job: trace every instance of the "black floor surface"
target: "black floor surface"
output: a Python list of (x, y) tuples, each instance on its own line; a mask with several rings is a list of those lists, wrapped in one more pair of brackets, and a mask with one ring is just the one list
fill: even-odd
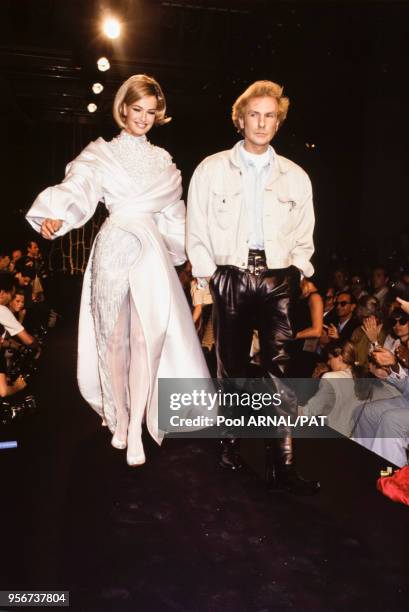
[(1, 546), (0, 589), (70, 589), (72, 611), (209, 612), (302, 612), (409, 611), (409, 507), (393, 503), (376, 492), (375, 483), (384, 461), (346, 439), (296, 440), (297, 460), (302, 475), (320, 477), (323, 491), (314, 498), (297, 498), (288, 494), (268, 492), (264, 484), (247, 468), (231, 475), (217, 467), (216, 442), (211, 440), (166, 440), (160, 449), (148, 443), (148, 464), (139, 468), (127, 468), (124, 451), (117, 451), (109, 445), (109, 433), (79, 395), (75, 381), (75, 329), (68, 326), (50, 335), (43, 361), (38, 395), (42, 410), (37, 416), (28, 418), (16, 429), (1, 432), (2, 438), (18, 438), (19, 449), (0, 452), (0, 465), (2, 481), (0, 509)]

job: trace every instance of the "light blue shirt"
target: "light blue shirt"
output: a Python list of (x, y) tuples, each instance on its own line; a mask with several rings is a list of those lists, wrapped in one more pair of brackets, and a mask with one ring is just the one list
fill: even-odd
[(266, 152), (261, 155), (250, 153), (244, 149), (244, 141), (240, 142), (240, 153), (243, 164), (243, 176), (245, 200), (249, 221), (249, 247), (253, 249), (264, 249), (263, 215), (264, 199), (264, 192), (272, 169), (275, 162), (275, 153), (273, 148), (269, 146)]

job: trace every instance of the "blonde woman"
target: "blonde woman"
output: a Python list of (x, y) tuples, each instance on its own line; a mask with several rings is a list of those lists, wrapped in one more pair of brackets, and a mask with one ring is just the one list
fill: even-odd
[(82, 395), (105, 421), (113, 435), (111, 444), (117, 448), (126, 448), (128, 465), (140, 465), (146, 461), (141, 438), (141, 427), (144, 417), (150, 434), (160, 444), (163, 435), (158, 429), (158, 377), (175, 378), (182, 377), (199, 378), (209, 376), (184, 294), (173, 266), (185, 262), (184, 239), (185, 208), (181, 196), (181, 176), (167, 151), (151, 144), (146, 136), (153, 126), (167, 124), (165, 96), (156, 80), (145, 75), (134, 75), (124, 82), (117, 92), (113, 106), (113, 115), (121, 133), (109, 142), (101, 138), (89, 144), (67, 167), (65, 179), (61, 184), (47, 189), (39, 195), (27, 215), (28, 222), (45, 238), (53, 239), (85, 224), (93, 215), (99, 201), (104, 201), (109, 214), (95, 241), (84, 278), (79, 331), (78, 381)]

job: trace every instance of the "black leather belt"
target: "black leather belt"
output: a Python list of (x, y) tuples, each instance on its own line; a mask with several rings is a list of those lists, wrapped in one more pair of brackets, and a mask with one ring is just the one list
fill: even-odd
[(252, 274), (256, 275), (256, 276), (267, 270), (268, 268), (266, 260), (266, 255), (264, 250), (250, 249), (249, 251), (247, 267), (246, 270)]

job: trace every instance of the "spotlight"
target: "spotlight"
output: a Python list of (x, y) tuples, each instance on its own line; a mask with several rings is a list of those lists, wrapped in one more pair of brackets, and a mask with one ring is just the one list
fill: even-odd
[(98, 94), (102, 92), (104, 88), (102, 84), (97, 82), (92, 85), (92, 91), (96, 94)]
[(110, 64), (109, 60), (105, 57), (100, 57), (97, 61), (97, 66), (100, 71), (104, 72), (110, 69)]
[(87, 109), (90, 113), (94, 113), (97, 109), (97, 105), (94, 103), (90, 103), (89, 105), (88, 103)]
[(121, 25), (117, 19), (110, 17), (112, 18), (106, 18), (104, 21), (103, 26), (103, 30), (106, 36), (111, 39), (115, 39), (119, 37), (121, 29)]

